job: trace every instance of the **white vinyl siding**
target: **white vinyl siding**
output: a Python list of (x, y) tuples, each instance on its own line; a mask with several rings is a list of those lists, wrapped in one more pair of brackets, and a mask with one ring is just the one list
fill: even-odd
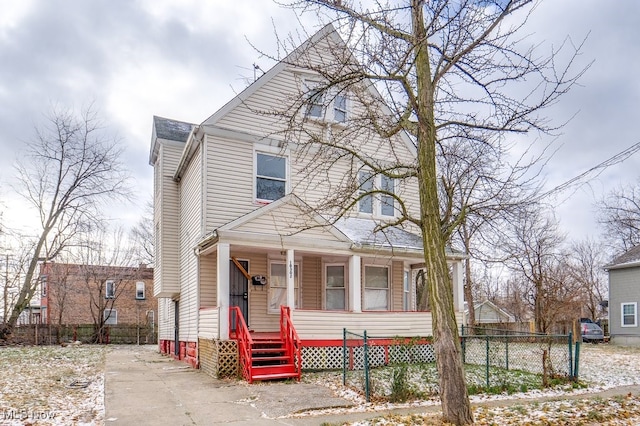
[(201, 256), (199, 261), (200, 273), (199, 279), (200, 283), (199, 287), (200, 291), (200, 308), (208, 308), (216, 306), (217, 302), (217, 257), (215, 253), (204, 256)]
[(179, 162), (184, 144), (180, 143), (161, 142), (158, 158), (155, 167), (160, 169), (160, 188), (156, 197), (154, 209), (156, 232), (156, 244), (154, 248), (156, 255), (154, 261), (154, 295), (160, 297), (169, 297), (180, 292), (179, 276), (180, 210), (179, 185), (172, 179)]
[(218, 332), (219, 324), (219, 312), (218, 308), (209, 308), (205, 309), (199, 309), (199, 325), (198, 334), (199, 338), (215, 339), (219, 338)]
[(173, 301), (169, 298), (158, 298), (158, 340), (174, 340), (174, 308)]
[(637, 322), (637, 302), (633, 302), (629, 303), (621, 303), (621, 327), (637, 327), (638, 323)]
[[(299, 337), (304, 340), (319, 339), (334, 339), (339, 340), (343, 338), (343, 331), (345, 327), (351, 332), (359, 334), (366, 330), (369, 336), (389, 336), (422, 337), (432, 336), (432, 317), (430, 312), (362, 312), (358, 313), (352, 312), (305, 310), (294, 310), (291, 315)], [(455, 312), (457, 324), (462, 324), (462, 313)]]
[(180, 288), (179, 313), (180, 318), (179, 337), (180, 341), (197, 341), (198, 308), (198, 259), (193, 252), (193, 248), (203, 237), (201, 229), (202, 184), (201, 165), (201, 152), (198, 148), (185, 170), (180, 182), (180, 243), (181, 247), (180, 254)]

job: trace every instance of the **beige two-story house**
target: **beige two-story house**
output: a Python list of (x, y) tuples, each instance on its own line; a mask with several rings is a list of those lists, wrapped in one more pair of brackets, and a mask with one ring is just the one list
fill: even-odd
[[(347, 49), (334, 28), (328, 25), (199, 125), (154, 116), (150, 156), (155, 176), (155, 246), (154, 295), (159, 298), (159, 349), (219, 376), (239, 368), (249, 381), (282, 377), (299, 377), (301, 368), (336, 368), (341, 365), (343, 330), (381, 338), (380, 346), (393, 337), (431, 336), (431, 313), (417, 310), (416, 291), (424, 260), (420, 230), (405, 224), (384, 228), (398, 217), (401, 206), (391, 197), (376, 193), (359, 197), (366, 189), (379, 188), (403, 198), (402, 208), (418, 211), (418, 182), (375, 175), (352, 158), (336, 156), (330, 165), (317, 166), (315, 151), (301, 139), (309, 132), (283, 132), (285, 126), (297, 126), (317, 132), (349, 132), (351, 116), (363, 112), (362, 97), (371, 94), (371, 104), (385, 111), (374, 86), (365, 82), (356, 97), (348, 89), (330, 94), (310, 91), (307, 107), (296, 112), (299, 122), (286, 122), (277, 114), (268, 113), (322, 81), (322, 76), (294, 63), (303, 54), (317, 62), (332, 62), (337, 47)], [(416, 149), (409, 135), (399, 134), (389, 143), (372, 134), (353, 135), (352, 145), (365, 157), (380, 161), (415, 163)], [(459, 323), (463, 317), (461, 254), (449, 252), (455, 309)], [(323, 202), (333, 191), (344, 190), (355, 180), (361, 185), (338, 207)], [(343, 206), (350, 206), (346, 214), (335, 215)], [(280, 346), (282, 353), (269, 346)]]

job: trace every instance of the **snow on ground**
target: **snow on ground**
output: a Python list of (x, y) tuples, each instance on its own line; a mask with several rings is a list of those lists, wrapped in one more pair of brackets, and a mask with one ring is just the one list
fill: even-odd
[[(0, 425), (12, 425), (34, 424), (41, 425), (99, 425), (104, 423), (104, 369), (107, 346), (70, 345), (66, 347), (53, 346), (37, 347), (0, 347)], [(631, 395), (604, 399), (587, 399), (587, 394), (627, 385), (640, 385), (640, 348), (625, 348), (608, 345), (585, 345), (581, 349), (579, 376), (586, 387), (574, 389), (565, 387), (531, 391), (508, 395), (472, 395), (471, 402), (484, 405), (473, 409), (477, 424), (595, 424), (625, 425), (640, 424), (640, 397)], [(295, 414), (301, 416), (358, 412), (371, 412), (374, 416), (376, 411), (410, 407), (426, 409), (439, 405), (439, 399), (435, 396), (403, 404), (394, 404), (380, 400), (367, 404), (362, 394), (343, 386), (341, 373), (330, 372), (317, 374), (303, 374), (303, 381), (330, 387), (338, 395), (354, 402), (356, 406), (350, 409), (334, 409)], [(390, 416), (351, 425), (390, 425), (439, 424), (438, 409), (429, 413), (406, 416)], [(554, 401), (544, 401), (551, 396)], [(536, 402), (524, 401), (536, 398)]]
[(102, 346), (71, 345), (65, 347), (57, 346), (23, 347), (0, 347), (0, 425), (7, 426), (31, 424), (44, 425), (89, 425), (102, 424), (104, 416), (104, 371), (106, 348)]

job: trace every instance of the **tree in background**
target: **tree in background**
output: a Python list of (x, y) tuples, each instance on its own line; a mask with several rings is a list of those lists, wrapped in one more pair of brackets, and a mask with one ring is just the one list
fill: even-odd
[(145, 205), (143, 215), (134, 226), (131, 230), (131, 241), (134, 259), (137, 263), (152, 266), (154, 262), (154, 242), (153, 209), (153, 201), (148, 201)]
[(597, 204), (599, 221), (604, 227), (604, 236), (616, 252), (620, 253), (640, 244), (640, 182), (634, 185), (630, 184), (613, 189)]
[(601, 317), (606, 315), (606, 311), (603, 305), (603, 301), (607, 300), (607, 279), (604, 270), (604, 265), (607, 263), (606, 252), (603, 247), (603, 244), (591, 239), (573, 243), (570, 249), (569, 271), (573, 280), (577, 283), (582, 300), (582, 310), (581, 317), (587, 317), (595, 321)]
[[(447, 243), (469, 210), (464, 204), (452, 217), (442, 217), (439, 190), (440, 176), (436, 165), (439, 145), (446, 141), (467, 140), (496, 142), (511, 133), (546, 132), (555, 129), (541, 113), (544, 108), (554, 103), (574, 85), (584, 68), (572, 72), (573, 62), (580, 49), (568, 43), (563, 46), (571, 49), (563, 66), (556, 50), (541, 54), (522, 32), (535, 1), (529, 0), (475, 2), (469, 1), (413, 0), (394, 4), (376, 3), (371, 7), (349, 0), (301, 0), (288, 3), (294, 9), (317, 12), (321, 20), (331, 20), (346, 40), (349, 51), (338, 41), (329, 41), (334, 59), (328, 63), (316, 54), (317, 45), (312, 42), (305, 49), (284, 60), (301, 72), (313, 75), (319, 81), (308, 87), (301, 87), (301, 96), (263, 113), (279, 118), (285, 126), (284, 140), (303, 146), (300, 151), (314, 159), (306, 172), (323, 175), (340, 160), (351, 164), (340, 184), (328, 189), (329, 195), (316, 206), (322, 211), (332, 211), (339, 217), (347, 215), (356, 204), (367, 197), (381, 197), (397, 205), (395, 221), (379, 225), (380, 231), (389, 226), (414, 226), (422, 235), (428, 294), (432, 311), (434, 340), (444, 421), (456, 424), (473, 423), (464, 376), (450, 280), (445, 253)], [(336, 103), (342, 105), (345, 96), (363, 106), (361, 111), (349, 111), (344, 128), (300, 125), (307, 107), (327, 111)], [(419, 213), (415, 216), (407, 209), (401, 192), (369, 184), (377, 176), (402, 183), (413, 180), (419, 187)], [(370, 139), (372, 134), (389, 143), (379, 148), (390, 153), (387, 161), (380, 161), (361, 155), (357, 140)], [(407, 131), (415, 135), (415, 157), (408, 162), (397, 153), (394, 144), (400, 134)], [(283, 50), (292, 51), (292, 45), (284, 41)], [(369, 178), (361, 181), (362, 171), (367, 171)], [(380, 108), (381, 100), (387, 107)]]
[(121, 163), (122, 150), (115, 140), (106, 135), (96, 112), (90, 107), (78, 114), (66, 109), (54, 109), (48, 118), (47, 125), (37, 130), (34, 139), (28, 142), (17, 166), (19, 184), (17, 190), (37, 212), (39, 218), (40, 234), (35, 240), (17, 298), (8, 321), (9, 326), (14, 326), (20, 314), (28, 304), (38, 287), (38, 280), (35, 276), (39, 262), (53, 259), (70, 245), (79, 232), (102, 222), (101, 211), (108, 201), (127, 196), (130, 192), (127, 184), (128, 176)]

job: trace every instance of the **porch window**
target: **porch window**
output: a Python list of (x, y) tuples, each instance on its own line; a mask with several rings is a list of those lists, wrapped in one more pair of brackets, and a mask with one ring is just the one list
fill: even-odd
[(388, 310), (389, 306), (389, 267), (365, 265), (364, 294), (364, 310)]
[(637, 302), (632, 303), (622, 303), (621, 306), (622, 320), (621, 327), (637, 327)]
[(346, 306), (345, 289), (345, 265), (326, 265), (325, 271), (326, 275), (325, 296), (325, 306), (327, 310), (345, 310)]
[(256, 155), (256, 198), (259, 200), (270, 201), (274, 201), (284, 196), (286, 192), (287, 161), (285, 157), (258, 152)]
[[(269, 304), (268, 309), (269, 313), (280, 313), (280, 306), (286, 305), (286, 264), (283, 262), (270, 262), (269, 293)], [(294, 299), (296, 309), (299, 305), (298, 301), (299, 299), (299, 265), (296, 263), (294, 267)]]

